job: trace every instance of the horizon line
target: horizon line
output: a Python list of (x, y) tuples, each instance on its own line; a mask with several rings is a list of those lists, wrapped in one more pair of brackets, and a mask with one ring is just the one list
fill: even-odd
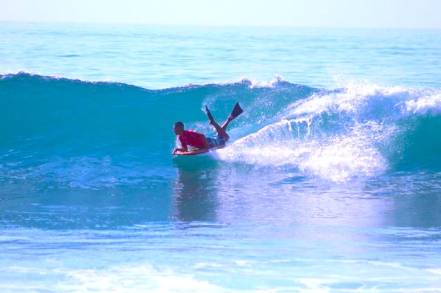
[(99, 21), (95, 22), (91, 21), (52, 21), (20, 20), (0, 20), (0, 23), (15, 24), (27, 24), (31, 25), (36, 24), (48, 25), (52, 24), (75, 25), (96, 25), (100, 26), (113, 25), (141, 26), (160, 27), (185, 27), (208, 28), (235, 28), (239, 27), (248, 28), (283, 28), (306, 29), (358, 29), (389, 30), (387, 29), (396, 30), (441, 30), (441, 27), (425, 26), (409, 27), (411, 26), (331, 26), (315, 26), (303, 25), (281, 24), (204, 24), (200, 23), (196, 24), (162, 23), (132, 22), (124, 22), (114, 21), (116, 22)]

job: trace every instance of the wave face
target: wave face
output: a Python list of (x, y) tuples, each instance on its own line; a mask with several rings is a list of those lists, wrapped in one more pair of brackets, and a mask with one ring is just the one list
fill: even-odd
[(441, 91), (378, 87), (370, 85), (351, 85), (344, 88), (332, 90), (317, 89), (280, 80), (267, 84), (254, 84), (247, 80), (226, 84), (191, 85), (160, 90), (151, 90), (120, 83), (88, 82), (20, 73), (0, 76), (0, 177), (5, 178), (39, 178), (65, 180), (72, 186), (82, 186), (95, 180), (110, 184), (116, 180), (122, 180), (126, 183), (135, 182), (147, 174), (157, 174), (156, 168), (173, 166), (170, 153), (175, 141), (171, 126), (175, 120), (183, 120), (187, 126), (207, 133), (211, 132), (201, 108), (206, 104), (211, 107), (216, 118), (220, 120), (226, 117), (235, 101), (242, 103), (245, 112), (231, 127), (232, 144), (214, 154), (220, 161), (281, 169), (296, 169), (303, 173), (338, 181), (404, 170), (441, 170)]

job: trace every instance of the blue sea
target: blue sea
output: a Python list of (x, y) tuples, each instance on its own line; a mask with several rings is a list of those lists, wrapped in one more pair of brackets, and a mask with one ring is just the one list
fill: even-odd
[[(441, 30), (358, 29), (317, 29), (278, 27), (198, 27), (113, 25), (0, 23), (0, 292), (325, 292), (441, 292)], [(219, 122), (226, 118), (235, 102), (240, 102), (245, 112), (228, 128), (231, 139), (226, 147), (197, 157), (172, 158), (176, 138), (172, 130), (173, 121), (184, 121), (187, 127), (213, 136), (202, 107), (208, 105)]]

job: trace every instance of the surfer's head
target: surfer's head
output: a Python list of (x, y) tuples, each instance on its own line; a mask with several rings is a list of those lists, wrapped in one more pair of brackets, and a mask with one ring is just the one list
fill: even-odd
[(174, 133), (177, 135), (181, 135), (184, 130), (184, 123), (179, 121), (174, 123)]

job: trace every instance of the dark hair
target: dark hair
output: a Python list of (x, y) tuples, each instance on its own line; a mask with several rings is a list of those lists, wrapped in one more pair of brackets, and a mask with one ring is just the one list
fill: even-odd
[(176, 122), (174, 124), (175, 127), (180, 127), (184, 128), (184, 123), (180, 121)]

